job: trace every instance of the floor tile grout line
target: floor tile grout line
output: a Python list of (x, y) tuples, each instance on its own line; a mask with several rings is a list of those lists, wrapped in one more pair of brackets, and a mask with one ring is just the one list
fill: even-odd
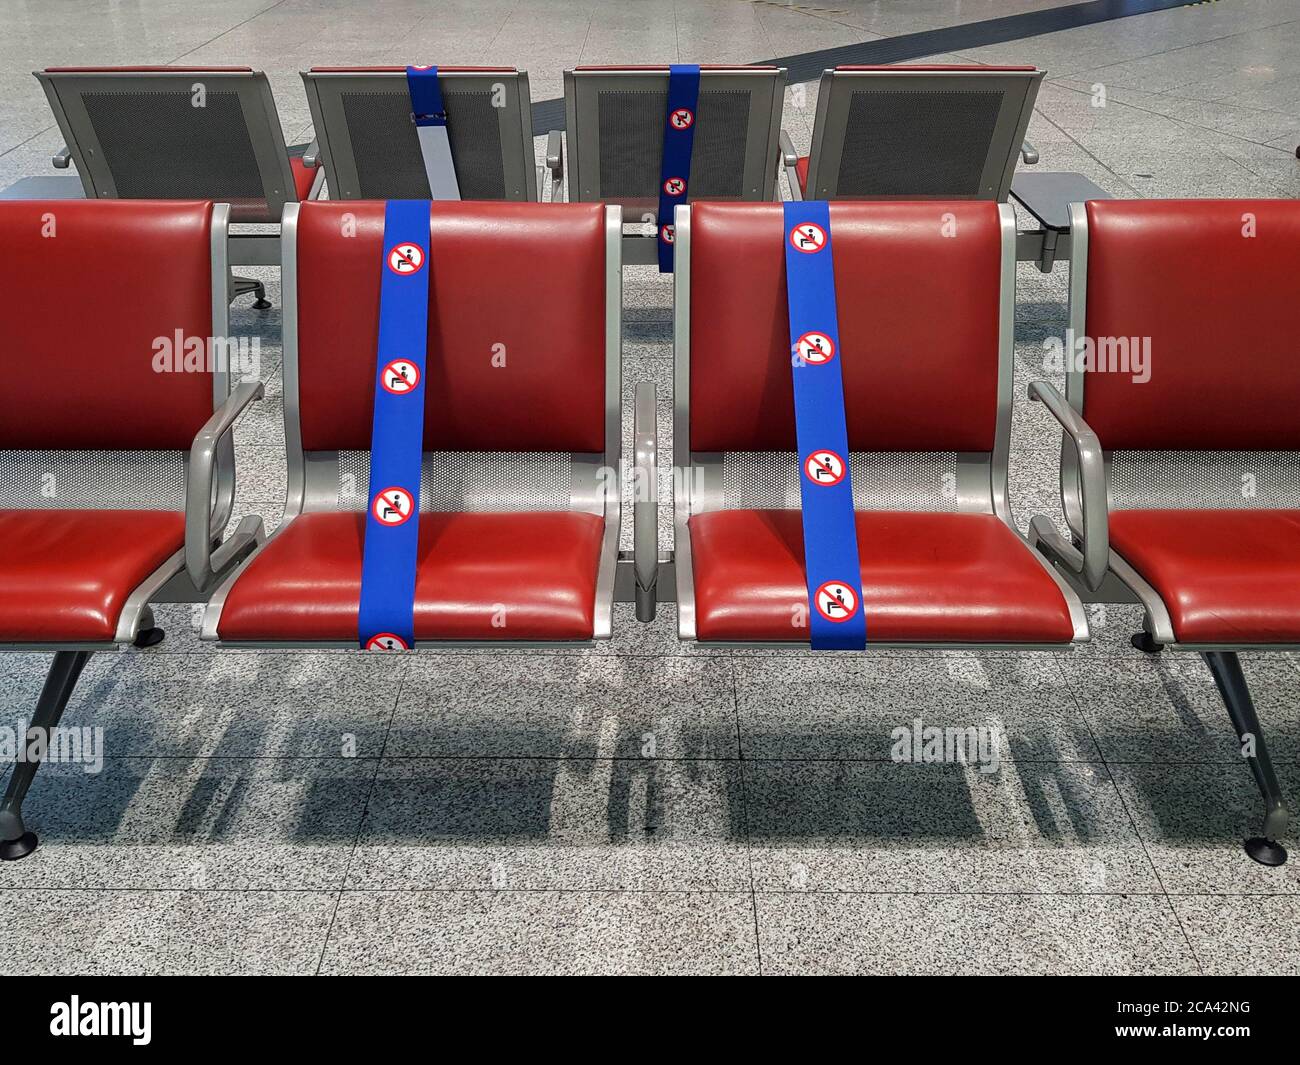
[(745, 827), (745, 850), (750, 889), (751, 910), (753, 918), (756, 958), (758, 970), (757, 975), (763, 975), (761, 939), (756, 887), (752, 855), (753, 847), (752, 828), (749, 815), (747, 779), (745, 773), (745, 763), (738, 695), (736, 687), (736, 674), (733, 657), (730, 662), (731, 691), (736, 732), (737, 750), (737, 763), (740, 781), (742, 814)]
[(1151, 854), (1133, 813), (1106, 759), (1105, 752), (1097, 738), (1079, 695), (1062, 664), (1058, 664), (1062, 677), (1102, 761), (1101, 763), (1107, 779), (1113, 787), (1126, 816), (1151, 869), (1153, 875), (1167, 906), (1175, 921), (1200, 975), (1205, 975), (1204, 966), (1179, 915), (1154, 859)]
[[(489, 896), (543, 894), (600, 895), (717, 895), (743, 897), (753, 894), (741, 888), (669, 887), (636, 888), (630, 887), (521, 887), (491, 888), (458, 886), (346, 887), (341, 889), (318, 887), (259, 887), (237, 886), (202, 888), (195, 887), (14, 885), (0, 884), (0, 895), (22, 893), (179, 894), (210, 895), (252, 894), (265, 895), (480, 894)], [(847, 896), (1008, 898), (1166, 898), (1160, 890), (1084, 891), (1008, 889), (999, 891), (991, 890), (820, 888), (800, 889), (758, 889), (756, 893), (766, 896)], [(1169, 894), (1169, 899), (1208, 898), (1243, 899), (1300, 899), (1300, 887), (1286, 891), (1182, 891)]]
[(343, 867), (340, 885), (333, 910), (321, 944), (321, 949), (314, 975), (320, 975), (324, 962), (340, 905), (350, 877), (353, 861), (365, 828), (370, 802), (375, 790), (400, 702), (406, 673), (409, 669), (409, 663), (402, 661), (388, 724), (379, 753), (375, 760), (375, 767), (360, 814), (354, 839)]

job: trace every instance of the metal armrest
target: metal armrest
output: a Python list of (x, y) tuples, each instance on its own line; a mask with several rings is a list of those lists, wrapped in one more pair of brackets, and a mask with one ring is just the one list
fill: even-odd
[(63, 146), (52, 158), (51, 162), (54, 167), (60, 169), (69, 169), (71, 162), (71, 155), (70, 150), (67, 146)]
[(214, 553), (212, 546), (222, 529), (214, 527), (212, 490), (218, 446), (243, 411), (254, 401), (262, 397), (265, 388), (261, 381), (246, 381), (238, 385), (197, 434), (192, 445), (187, 475), (185, 522), (185, 558), (187, 571), (196, 588), (201, 591), (208, 587), (220, 568), (261, 535), (261, 518), (250, 516), (241, 523), (234, 537)]
[(563, 183), (564, 171), (562, 132), (558, 130), (552, 130), (548, 133), (547, 146), (547, 167), (551, 174), (551, 202), (558, 202)]
[(1020, 152), (1023, 162), (1027, 165), (1034, 165), (1038, 163), (1040, 158), (1038, 151), (1029, 141), (1024, 141), (1020, 150)]
[(302, 157), (303, 165), (309, 169), (317, 169), (321, 164), (319, 143), (318, 139), (314, 138), (307, 147)]
[(803, 190), (799, 182), (797, 167), (799, 156), (793, 145), (791, 138), (785, 130), (781, 130), (779, 137), (779, 165), (785, 169), (791, 193), (792, 200), (803, 200)]
[(656, 386), (651, 382), (640, 382), (635, 388), (633, 433), (634, 461), (633, 489), (634, 493), (634, 566), (636, 581), (635, 599), (637, 620), (648, 622), (654, 620), (656, 609), (656, 590), (658, 575), (658, 485), (657, 460), (657, 405)]
[(1077, 459), (1082, 513), (1082, 559), (1061, 556), (1061, 560), (1082, 576), (1088, 588), (1094, 591), (1099, 589), (1107, 572), (1109, 562), (1107, 489), (1102, 448), (1096, 434), (1053, 385), (1042, 380), (1029, 384), (1028, 393), (1030, 399), (1042, 402), (1062, 427), (1066, 436), (1071, 442)]

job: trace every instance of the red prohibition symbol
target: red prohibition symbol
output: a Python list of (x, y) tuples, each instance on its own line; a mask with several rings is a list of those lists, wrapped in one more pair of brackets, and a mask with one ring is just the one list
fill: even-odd
[(685, 130), (692, 127), (695, 117), (691, 109), (687, 108), (678, 108), (671, 112), (669, 121), (673, 129), (678, 130)]
[(679, 177), (670, 177), (663, 183), (663, 190), (667, 195), (675, 197), (683, 195), (686, 189), (686, 184), (685, 180)]
[(371, 506), (371, 512), (377, 521), (386, 526), (398, 526), (407, 521), (413, 512), (413, 498), (409, 492), (399, 487), (389, 487), (376, 494)]
[(394, 634), (385, 632), (374, 635), (366, 643), (364, 648), (368, 651), (383, 651), (410, 650), (404, 639)]
[(836, 355), (836, 344), (828, 335), (813, 331), (804, 334), (797, 339), (796, 346), (796, 354), (804, 363), (812, 365), (820, 365), (830, 362)]
[(820, 615), (827, 620), (836, 623), (842, 623), (852, 618), (858, 611), (858, 597), (852, 588), (843, 582), (829, 581), (819, 586), (814, 597), (815, 606)]
[(810, 453), (804, 465), (805, 474), (813, 484), (826, 487), (837, 485), (843, 481), (847, 466), (840, 454), (828, 449), (817, 449)]
[(663, 242), (670, 245), (674, 244), (675, 236), (674, 224), (665, 224), (660, 227), (660, 237)]
[(818, 252), (824, 248), (827, 242), (827, 235), (824, 229), (815, 223), (800, 223), (791, 230), (790, 243), (798, 251), (809, 254)]
[(381, 382), (383, 388), (388, 392), (395, 395), (406, 395), (413, 391), (418, 385), (420, 380), (420, 372), (417, 364), (405, 359), (397, 359), (388, 363), (382, 371)]
[(402, 276), (410, 276), (419, 272), (425, 262), (425, 253), (422, 247), (413, 243), (399, 243), (390, 251), (387, 262), (389, 269)]

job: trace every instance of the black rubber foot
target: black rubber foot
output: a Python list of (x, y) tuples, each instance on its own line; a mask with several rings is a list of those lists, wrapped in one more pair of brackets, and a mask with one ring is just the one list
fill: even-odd
[(1252, 859), (1261, 864), (1272, 867), (1280, 866), (1286, 862), (1288, 856), (1285, 848), (1280, 844), (1261, 837), (1246, 839), (1244, 846), (1245, 851)]
[(254, 309), (265, 310), (272, 308), (272, 302), (264, 298), (258, 298), (252, 305)]
[(1154, 641), (1150, 634), (1144, 631), (1139, 633), (1133, 634), (1130, 638), (1130, 642), (1133, 647), (1148, 654), (1155, 654), (1160, 653), (1163, 649), (1163, 645)]
[(146, 648), (154, 646), (162, 642), (165, 637), (165, 631), (159, 627), (152, 627), (147, 629), (142, 630), (134, 641), (133, 646), (140, 648)]
[(38, 837), (33, 832), (27, 832), (18, 839), (0, 842), (0, 860), (7, 861), (15, 861), (27, 857), (38, 847)]

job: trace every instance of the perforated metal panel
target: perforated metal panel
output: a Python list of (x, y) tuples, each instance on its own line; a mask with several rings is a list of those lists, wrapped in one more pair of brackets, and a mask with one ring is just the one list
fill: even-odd
[[(658, 197), (667, 91), (605, 89), (599, 92), (597, 108), (600, 145), (599, 174), (601, 196), (608, 199)], [(749, 126), (751, 94), (743, 91), (701, 91), (689, 178), (691, 198), (734, 199), (743, 196), (746, 147)]]
[(981, 182), (1004, 94), (998, 91), (893, 90), (854, 91), (851, 96), (844, 147), (837, 178), (837, 192), (841, 196), (980, 196)]
[[(569, 510), (573, 487), (572, 457), (569, 453), (541, 452), (518, 453), (504, 452), (450, 453), (438, 452), (424, 455), (420, 494), (421, 512)], [(341, 452), (338, 509), (364, 509), (368, 505), (369, 451)]]
[(64, 451), (0, 451), (0, 507), (18, 509), (183, 509), (185, 492), (184, 453), (178, 452)]
[[(404, 91), (386, 92), (344, 92), (340, 94), (353, 152), (362, 197), (380, 199), (403, 198), (427, 198), (430, 194), (415, 126), (412, 121), (409, 94)], [(505, 199), (507, 182), (503, 170), (499, 108), (493, 107), (491, 91), (451, 91), (443, 85), (443, 96), (447, 114), (447, 127), (462, 199)]]
[(1115, 451), (1108, 456), (1108, 488), (1110, 509), (1166, 508), (1171, 509), (1300, 508), (1300, 452), (1249, 451), (1245, 452), (1162, 451), (1154, 452)]
[[(958, 511), (957, 454), (946, 452), (852, 453), (849, 458), (855, 510)], [(726, 452), (722, 462), (723, 506), (728, 509), (797, 509), (801, 506), (798, 456), (794, 453), (756, 452)]]
[(112, 176), (117, 195), (123, 198), (191, 198), (230, 201), (263, 200), (264, 189), (240, 103), (239, 93), (208, 88), (203, 107), (196, 107), (191, 93), (183, 91), (86, 91), (80, 95)]

